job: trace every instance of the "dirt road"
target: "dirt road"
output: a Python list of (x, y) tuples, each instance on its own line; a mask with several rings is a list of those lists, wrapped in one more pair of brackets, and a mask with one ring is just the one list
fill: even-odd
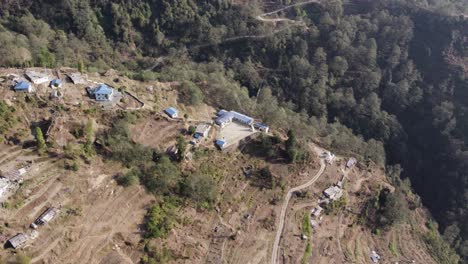
[[(314, 177), (307, 182), (303, 184), (290, 189), (287, 193), (281, 210), (280, 217), (280, 221), (278, 225), (277, 231), (273, 247), (271, 259), (271, 264), (276, 264), (277, 262), (279, 245), (284, 227), (286, 212), (291, 197), (294, 192), (299, 191), (308, 187), (312, 185), (316, 181), (318, 180), (325, 170), (326, 166), (324, 159), (320, 158), (320, 168), (318, 172), (314, 176)], [(314, 150), (320, 157), (320, 154), (323, 150), (315, 146), (314, 145)]]
[(269, 16), (275, 14), (290, 8), (304, 5), (312, 3), (319, 3), (319, 0), (310, 0), (308, 1), (302, 2), (289, 5), (270, 12), (264, 13), (260, 15), (257, 16), (256, 19), (265, 22), (274, 22), (285, 21), (296, 22), (296, 21), (289, 19), (284, 18), (280, 18), (270, 19), (264, 17)]

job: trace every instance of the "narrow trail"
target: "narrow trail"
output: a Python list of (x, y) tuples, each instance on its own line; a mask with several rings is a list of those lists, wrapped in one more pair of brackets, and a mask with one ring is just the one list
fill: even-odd
[[(270, 12), (267, 12), (254, 17), (258, 21), (270, 23), (284, 22), (288, 22), (289, 24), (280, 29), (271, 32), (266, 34), (256, 35), (246, 35), (231, 37), (229, 37), (217, 43), (206, 43), (193, 46), (188, 48), (189, 52), (191, 50), (213, 46), (235, 41), (243, 39), (260, 39), (272, 36), (282, 32), (294, 26), (306, 26), (303, 21), (294, 20), (286, 18), (267, 18), (267, 17), (285, 10), (295, 7), (309, 4), (314, 3), (320, 3), (320, 0), (310, 0), (308, 1), (302, 2), (289, 5)], [(165, 56), (161, 56), (156, 59), (155, 63), (151, 67), (147, 68), (147, 72), (153, 70), (168, 58)]]
[(338, 223), (337, 234), (337, 242), (338, 250), (340, 254), (339, 254), (342, 259), (341, 258), (342, 263), (344, 263), (346, 258), (344, 254), (342, 249), (341, 242), (342, 232), (343, 232), (342, 228), (343, 212), (340, 212)]
[[(324, 159), (320, 158), (320, 168), (318, 172), (314, 176), (314, 177), (307, 182), (301, 185), (292, 188), (288, 191), (283, 204), (280, 215), (280, 220), (277, 231), (273, 247), (271, 259), (271, 264), (276, 264), (278, 256), (279, 245), (284, 227), (286, 212), (288, 205), (293, 193), (301, 190), (306, 188), (310, 186), (318, 180), (325, 170), (326, 166)], [(315, 146), (314, 145), (314, 150), (320, 157), (320, 154), (323, 150)]]
[(256, 19), (261, 21), (270, 22), (287, 21), (291, 21), (296, 22), (296, 21), (284, 18), (278, 18), (272, 19), (264, 18), (265, 16), (269, 16), (280, 12), (291, 8), (308, 4), (314, 3), (318, 3), (321, 1), (317, 0), (310, 0), (308, 1), (302, 2), (289, 5), (270, 12), (264, 13), (260, 15), (257, 16)]

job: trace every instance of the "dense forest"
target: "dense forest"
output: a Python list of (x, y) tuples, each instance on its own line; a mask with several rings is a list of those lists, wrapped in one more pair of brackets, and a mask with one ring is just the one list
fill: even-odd
[[(143, 1), (105, 0), (98, 1), (82, 0), (7, 0), (0, 3), (0, 65), (6, 67), (39, 66), (43, 67), (70, 66), (98, 72), (112, 67), (138, 79), (184, 80), (189, 93), (197, 95), (195, 102), (204, 96), (196, 94), (202, 91), (207, 102), (248, 112), (255, 112), (274, 127), (301, 130), (302, 137), (309, 136), (338, 151), (358, 153), (362, 158), (388, 165), (401, 164), (401, 177), (410, 178), (413, 186), (439, 223), (444, 238), (457, 250), (464, 262), (468, 262), (468, 84), (466, 77), (468, 66), (468, 22), (466, 18), (467, 1), (430, 0), (331, 1), (326, 1), (289, 8), (270, 17), (286, 17), (291, 19), (275, 23), (256, 19), (261, 12), (261, 1), (238, 5), (227, 0), (147, 0)], [(291, 3), (278, 1), (277, 8)]]

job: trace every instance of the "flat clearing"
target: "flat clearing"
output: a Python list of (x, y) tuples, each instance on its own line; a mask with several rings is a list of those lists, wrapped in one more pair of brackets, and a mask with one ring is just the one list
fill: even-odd
[(238, 144), (239, 141), (256, 133), (257, 133), (257, 131), (253, 132), (250, 127), (234, 122), (230, 123), (220, 130), (219, 134), (216, 139), (222, 139), (226, 140), (227, 144), (226, 148), (227, 147), (232, 146)]

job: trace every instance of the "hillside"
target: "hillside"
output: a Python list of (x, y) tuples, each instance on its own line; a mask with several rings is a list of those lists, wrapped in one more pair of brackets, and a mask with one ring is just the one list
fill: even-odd
[[(298, 172), (313, 159), (315, 147), (309, 146), (312, 142), (344, 158), (355, 157), (360, 163), (382, 169), (396, 192), (379, 191), (377, 196), (364, 203), (366, 218), (358, 217), (359, 223), (376, 234), (402, 220), (411, 221), (411, 214), (401, 214), (395, 208), (427, 208), (430, 213), (416, 214), (427, 223), (420, 233), (438, 263), (468, 263), (467, 143), (468, 139), (466, 94), (468, 14), (466, 0), (391, 0), (311, 1), (153, 0), (136, 1), (44, 0), (19, 0), (0, 2), (0, 61), (2, 85), (6, 88), (0, 106), (0, 134), (13, 153), (33, 153), (39, 161), (55, 162), (66, 171), (79, 171), (95, 162), (113, 162), (110, 173), (121, 186), (136, 186), (138, 182), (157, 198), (150, 208), (139, 208), (146, 212), (151, 235), (143, 234), (144, 239), (167, 237), (176, 209), (188, 201), (205, 210), (214, 209), (221, 194), (210, 167), (197, 167), (196, 157), (217, 155), (214, 146), (253, 157), (261, 163), (286, 165), (289, 173)], [(51, 89), (45, 85), (28, 85), (24, 80), (40, 82), (43, 77), (35, 75), (46, 69), (48, 75), (80, 84), (63, 83), (64, 89)], [(191, 137), (210, 132), (210, 141), (202, 142), (210, 151), (188, 152), (192, 144), (199, 145), (200, 141)], [(207, 124), (214, 120), (216, 113), (220, 128), (207, 131)], [(28, 90), (28, 95), (18, 95), (7, 89), (17, 85), (18, 90)], [(259, 168), (259, 176), (268, 178), (272, 175), (267, 168)], [(12, 170), (5, 173), (16, 179), (25, 170)], [(276, 234), (272, 255), (278, 250), (281, 232)], [(151, 255), (161, 263), (167, 252)], [(360, 259), (361, 254), (347, 252), (348, 258)], [(15, 160), (5, 148), (6, 163)], [(281, 197), (294, 196), (283, 187)], [(281, 206), (280, 217), (285, 214), (286, 207)], [(0, 186), (8, 186), (8, 180), (2, 180)]]
[[(143, 82), (131, 80), (115, 71), (100, 74), (88, 73), (85, 84), (73, 84), (64, 75), (77, 71), (73, 69), (49, 70), (50, 75), (63, 76), (62, 98), (48, 98), (52, 90), (45, 84), (35, 85), (36, 92), (31, 94), (11, 91), (9, 80), (1, 83), (2, 105), (10, 105), (12, 124), (4, 131), (0, 151), (0, 170), (4, 175), (29, 163), (24, 179), (4, 203), (0, 214), (2, 243), (19, 232), (34, 236), (19, 249), (3, 248), (0, 255), (8, 263), (15, 259), (14, 254), (25, 254), (34, 263), (195, 263), (266, 263), (272, 261), (271, 252), (278, 229), (281, 207), (285, 206), (283, 199), (290, 188), (303, 184), (317, 175), (316, 181), (292, 195), (285, 214), (284, 227), (279, 245), (279, 258), (288, 263), (308, 262), (317, 263), (339, 262), (368, 263), (371, 251), (377, 251), (384, 261), (408, 261), (413, 259), (419, 263), (437, 263), (438, 250), (431, 248), (432, 243), (442, 243), (436, 230), (429, 230), (430, 216), (406, 184), (387, 176), (378, 164), (361, 161), (349, 170), (344, 167), (350, 157), (338, 157), (330, 164), (320, 161), (324, 150), (311, 141), (299, 150), (303, 158), (292, 164), (285, 157), (281, 145), (269, 145), (267, 138), (281, 141), (288, 136), (275, 127), (266, 135), (258, 134), (222, 151), (215, 148), (214, 143), (220, 128), (215, 126), (207, 138), (196, 146), (186, 147), (187, 154), (179, 162), (177, 152), (168, 165), (172, 171), (147, 170), (153, 161), (144, 159), (145, 147), (156, 155), (172, 154), (171, 147), (180, 148), (178, 138), (189, 141), (188, 126), (211, 121), (217, 109), (202, 103), (190, 107), (183, 103), (182, 83)], [(396, 218), (395, 223), (378, 227), (366, 206), (384, 190), (404, 193), (404, 205), (396, 210), (408, 210), (408, 214)], [(306, 253), (306, 241), (300, 239), (306, 233), (303, 219), (317, 206), (324, 190), (342, 179), (345, 174), (343, 200), (328, 207), (307, 236), (311, 245), (310, 253)], [(122, 87), (145, 103), (143, 108), (136, 110), (125, 108), (123, 103), (130, 103), (127, 95), (115, 106), (95, 101), (86, 94), (85, 87), (106, 83), (114, 87)], [(170, 222), (166, 231), (154, 237), (150, 236), (148, 212), (159, 205), (166, 211), (160, 213)], [(28, 227), (48, 207), (60, 208), (57, 218), (35, 230)], [(47, 150), (40, 155), (32, 128), (39, 123), (46, 132)], [(111, 137), (116, 137), (116, 124), (127, 124), (130, 138), (107, 145)], [(169, 106), (176, 107), (185, 118), (170, 119), (161, 111)], [(14, 74), (21, 78), (24, 69), (2, 69), (0, 75), (7, 79)], [(86, 151), (88, 135), (93, 139), (92, 151)], [(278, 148), (267, 157), (269, 147)], [(196, 175), (204, 176), (198, 180), (189, 182)], [(325, 169), (317, 174), (321, 166)]]

